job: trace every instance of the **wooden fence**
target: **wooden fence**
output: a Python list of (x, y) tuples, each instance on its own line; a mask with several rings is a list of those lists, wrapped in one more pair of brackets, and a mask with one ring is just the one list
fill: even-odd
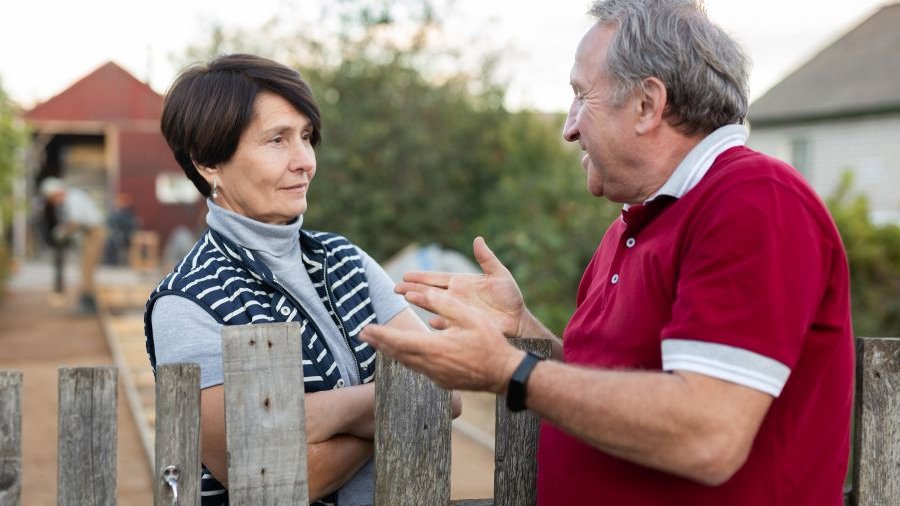
[[(450, 394), (390, 359), (380, 356), (379, 377), (376, 387), (375, 480), (375, 505), (392, 505), (521, 506), (535, 503), (538, 416), (528, 411), (512, 414), (498, 398), (495, 453), (494, 499), (450, 501)], [(296, 324), (275, 324), (225, 328), (223, 340), (229, 487), (232, 505), (266, 505), (305, 504), (308, 500), (305, 424), (299, 342)], [(116, 463), (116, 371), (115, 367), (60, 368), (58, 505), (115, 505)], [(853, 487), (848, 493), (846, 503), (856, 506), (897, 504), (900, 493), (900, 338), (858, 338)], [(200, 503), (199, 478), (199, 367), (194, 364), (172, 364), (158, 368), (154, 505), (196, 506)], [(0, 506), (19, 506), (21, 484), (21, 372), (0, 371)], [(512, 340), (517, 346), (548, 355), (548, 340)]]

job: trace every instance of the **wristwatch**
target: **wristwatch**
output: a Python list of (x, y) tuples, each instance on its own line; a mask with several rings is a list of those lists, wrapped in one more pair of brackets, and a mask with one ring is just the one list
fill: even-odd
[(513, 412), (519, 412), (525, 409), (525, 403), (527, 391), (527, 382), (533, 369), (544, 357), (530, 351), (528, 351), (523, 359), (517, 367), (509, 381), (506, 398), (507, 408)]

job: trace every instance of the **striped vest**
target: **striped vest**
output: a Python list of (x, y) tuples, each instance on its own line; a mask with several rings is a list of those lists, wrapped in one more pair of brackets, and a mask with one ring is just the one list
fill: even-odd
[[(188, 254), (151, 294), (145, 309), (145, 328), (146, 348), (155, 374), (156, 362), (151, 319), (153, 306), (160, 296), (177, 295), (194, 301), (223, 325), (238, 325), (277, 322), (299, 322), (301, 326), (302, 355), (305, 391), (312, 392), (343, 386), (335, 360), (319, 330), (320, 322), (313, 321), (299, 302), (284, 289), (267, 266), (255, 258), (251, 251), (234, 243), (212, 229), (208, 229)], [(361, 383), (374, 381), (375, 367), (375, 351), (357, 337), (364, 326), (377, 320), (369, 295), (365, 270), (357, 248), (339, 235), (300, 229), (300, 237), (303, 263), (318, 294), (353, 353)]]

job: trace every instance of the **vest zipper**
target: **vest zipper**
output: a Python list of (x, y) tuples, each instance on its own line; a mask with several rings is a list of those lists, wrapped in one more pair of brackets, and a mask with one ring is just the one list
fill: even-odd
[[(271, 282), (273, 287), (288, 301), (296, 307), (299, 314), (304, 318), (312, 328), (314, 332), (322, 342), (323, 347), (330, 353), (332, 354), (332, 359), (336, 360), (332, 352), (328, 348), (327, 340), (325, 338), (320, 328), (298, 300), (293, 297), (281, 284), (273, 279)], [(323, 375), (323, 381), (327, 376), (320, 370)], [(301, 348), (303, 347), (302, 340), (302, 334), (301, 337)], [(317, 364), (313, 363), (316, 368), (319, 369)], [(335, 385), (330, 385), (330, 388), (334, 388)]]
[(333, 314), (333, 318), (346, 342), (351, 355), (357, 368), (360, 384), (362, 384), (363, 374), (355, 351), (350, 341), (349, 336), (346, 331), (339, 313), (336, 308), (336, 304), (333, 300), (333, 295), (327, 279), (328, 267), (327, 259), (328, 257), (327, 251), (323, 248), (324, 255), (322, 260), (323, 268), (322, 278), (331, 312)]

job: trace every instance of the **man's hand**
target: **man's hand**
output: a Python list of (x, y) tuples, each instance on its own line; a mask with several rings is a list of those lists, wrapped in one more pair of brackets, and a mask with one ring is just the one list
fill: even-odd
[(549, 333), (531, 314), (526, 307), (519, 287), (508, 269), (504, 266), (487, 245), (483, 238), (477, 236), (473, 245), (474, 255), (484, 274), (460, 274), (437, 272), (411, 272), (404, 275), (403, 281), (397, 285), (395, 292), (404, 295), (409, 302), (439, 315), (429, 321), (433, 328), (440, 330), (448, 328), (449, 323), (437, 308), (431, 305), (428, 293), (435, 291), (442, 291), (464, 303), (487, 313), (502, 333), (508, 337), (546, 337)]
[(438, 313), (442, 319), (442, 330), (433, 333), (422, 330), (411, 330), (371, 324), (363, 329), (360, 336), (366, 342), (414, 370), (424, 373), (445, 389), (480, 390), (504, 393), (509, 379), (525, 353), (509, 345), (491, 313), (468, 303), (446, 290), (426, 289), (414, 297), (422, 306)]

